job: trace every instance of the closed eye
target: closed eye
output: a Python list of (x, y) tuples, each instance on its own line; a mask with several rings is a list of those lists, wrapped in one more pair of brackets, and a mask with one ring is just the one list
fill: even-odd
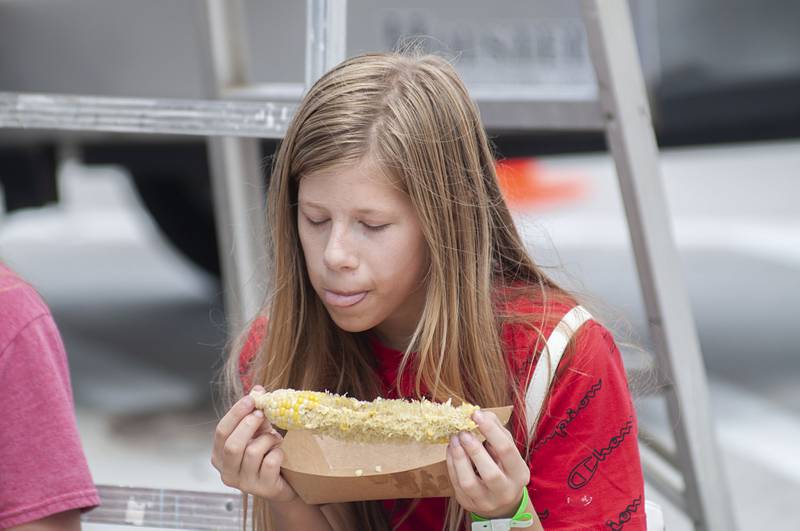
[(370, 225), (366, 223), (362, 222), (362, 225), (366, 227), (368, 230), (378, 232), (383, 230), (387, 228), (391, 224), (377, 225)]
[(328, 221), (329, 220), (324, 220), (316, 221), (312, 219), (307, 216), (305, 216), (305, 217), (308, 222), (309, 223), (314, 226), (318, 226), (322, 225)]
[[(391, 224), (375, 225), (371, 225), (362, 221), (361, 223), (364, 227), (371, 231), (378, 232), (383, 230), (387, 228)], [(317, 221), (307, 216), (304, 216), (306, 220), (310, 225), (315, 226), (320, 226), (328, 222), (330, 220), (326, 219)]]

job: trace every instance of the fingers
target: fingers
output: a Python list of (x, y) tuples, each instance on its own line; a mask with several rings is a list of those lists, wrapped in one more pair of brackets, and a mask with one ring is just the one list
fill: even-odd
[(268, 434), (282, 439), (284, 435), (271, 424), (267, 418), (257, 430), (255, 436), (258, 436)]
[(493, 491), (498, 491), (505, 487), (507, 480), (504, 473), (495, 461), (489, 454), (483, 444), (473, 435), (467, 432), (462, 432), (460, 435), (461, 446), (474, 464), (477, 469), (480, 478), (489, 489)]
[(233, 431), (245, 417), (253, 411), (255, 405), (253, 400), (250, 396), (245, 396), (236, 403), (223, 417), (217, 425), (215, 432), (212, 453), (212, 464), (217, 470), (222, 471), (222, 465), (223, 449), (227, 440)]
[(257, 410), (244, 418), (234, 430), (224, 444), (222, 452), (222, 478), (224, 482), (238, 476), (240, 472), (244, 456), (245, 450), (258, 429), (261, 425), (264, 419), (263, 413)]
[[(452, 438), (447, 450), (447, 467), (453, 486), (456, 500), (467, 510), (477, 513), (488, 518), (505, 518), (514, 512), (519, 505), (520, 491), (529, 483), (530, 471), (527, 464), (518, 451), (510, 433), (492, 418), (487, 415), (482, 421), (493, 426), (485, 426), (485, 433), (492, 433), (492, 440), (501, 445), (510, 444), (510, 448), (497, 447), (486, 441), (485, 445), (472, 433), (464, 432)], [(506, 436), (502, 433), (492, 432), (495, 428), (506, 432)], [(505, 457), (513, 450), (513, 458)], [(515, 465), (506, 468), (503, 464)], [(473, 463), (477, 471), (473, 470)]]
[(491, 447), (496, 459), (503, 470), (508, 472), (515, 481), (527, 483), (524, 476), (529, 475), (529, 470), (525, 461), (521, 456), (519, 451), (510, 432), (505, 428), (495, 414), (491, 412), (476, 411), (473, 415), (473, 419)]
[(473, 413), (472, 418), (478, 426), (479, 430), (490, 444), (497, 448), (506, 443), (514, 444), (513, 438), (511, 434), (502, 424), (497, 416), (493, 412), (481, 411), (480, 410)]
[(246, 447), (241, 464), (241, 481), (252, 484), (258, 484), (263, 462), (270, 451), (278, 445), (279, 445), (282, 439), (271, 434), (267, 433), (259, 436), (252, 440)]
[(499, 457), (493, 447), (488, 443), (484, 443), (484, 446), (489, 454), (492, 458), (498, 465), (501, 469), (505, 470), (503, 467)]
[(462, 489), (459, 482), (458, 476), (455, 470), (452, 451), (449, 444), (446, 453), (446, 463), (451, 483), (453, 487), (455, 497), (459, 504), (466, 508), (474, 507), (474, 502)]
[(214, 448), (213, 452), (215, 456), (221, 456), (221, 450), (230, 435), (243, 418), (254, 410), (255, 403), (252, 397), (248, 396), (244, 396), (224, 415), (217, 425), (214, 438)]
[(259, 469), (259, 476), (263, 481), (267, 482), (269, 487), (272, 487), (274, 483), (280, 479), (280, 468), (283, 462), (285, 455), (282, 449), (278, 446), (275, 446), (262, 460)]
[[(235, 404), (231, 408), (222, 418), (219, 422), (217, 426), (214, 438), (214, 446), (212, 456), (221, 458), (222, 453), (222, 448), (230, 435), (246, 415), (250, 414), (255, 408), (255, 403), (252, 397), (245, 395)], [(260, 389), (264, 389), (260, 386), (256, 386), (253, 390)]]
[(451, 465), (451, 478), (453, 478), (454, 489), (459, 490), (467, 497), (470, 503), (474, 504), (473, 500), (477, 501), (486, 498), (487, 494), (487, 489), (480, 480), (473, 469), (472, 461), (461, 444), (458, 436), (453, 436), (448, 449)]
[(282, 476), (280, 472), (285, 456), (283, 451), (278, 445), (269, 451), (262, 461), (259, 473), (260, 481), (264, 488), (268, 490), (270, 499), (280, 502), (286, 502), (290, 501), (297, 496), (295, 492)]
[[(245, 396), (236, 403), (218, 423), (214, 439), (214, 447), (212, 453), (212, 464), (220, 473), (223, 483), (253, 495), (280, 502), (289, 502), (296, 498), (296, 493), (281, 476), (280, 468), (285, 456), (279, 446), (283, 438), (265, 417), (263, 412), (255, 409), (253, 397)], [(252, 390), (263, 391), (263, 387), (255, 386)]]
[(249, 396), (245, 396), (234, 405), (219, 422), (215, 433), (211, 464), (220, 471), (223, 482), (232, 486), (236, 486), (244, 457), (245, 450), (258, 431), (267, 432), (274, 432), (273, 428), (260, 410), (256, 410), (253, 398)]
[[(270, 421), (267, 417), (262, 424), (261, 429), (268, 432), (272, 433), (276, 432)], [(264, 388), (260, 385), (257, 385), (252, 388), (252, 390), (261, 393), (266, 392)]]

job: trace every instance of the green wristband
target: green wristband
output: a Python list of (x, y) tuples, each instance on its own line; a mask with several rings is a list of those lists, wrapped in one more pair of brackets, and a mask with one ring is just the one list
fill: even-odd
[[(533, 518), (532, 514), (526, 511), (528, 505), (530, 501), (529, 494), (527, 488), (523, 486), (522, 499), (518, 508), (514, 515), (509, 519), (513, 522), (525, 523), (528, 525), (520, 526), (512, 526), (515, 527), (527, 527), (533, 523)], [(483, 522), (492, 520), (492, 519), (483, 517), (471, 512), (470, 515), (473, 522)]]

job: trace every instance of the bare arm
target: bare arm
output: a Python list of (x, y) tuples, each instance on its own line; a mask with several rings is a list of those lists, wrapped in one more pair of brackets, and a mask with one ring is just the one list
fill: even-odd
[(537, 513), (531, 501), (529, 499), (528, 505), (525, 511), (531, 514), (533, 518), (533, 525), (530, 529), (530, 531), (544, 531), (541, 523)]
[(80, 511), (76, 509), (59, 513), (25, 524), (11, 528), (7, 531), (80, 531), (81, 527), (80, 520)]

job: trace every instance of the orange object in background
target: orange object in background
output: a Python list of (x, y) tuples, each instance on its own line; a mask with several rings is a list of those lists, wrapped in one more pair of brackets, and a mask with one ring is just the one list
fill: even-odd
[(556, 172), (547, 169), (534, 158), (508, 158), (496, 162), (496, 171), (502, 193), (510, 208), (515, 209), (531, 209), (541, 206), (552, 206), (556, 204), (571, 202), (582, 197), (586, 192), (583, 178), (575, 174)]

